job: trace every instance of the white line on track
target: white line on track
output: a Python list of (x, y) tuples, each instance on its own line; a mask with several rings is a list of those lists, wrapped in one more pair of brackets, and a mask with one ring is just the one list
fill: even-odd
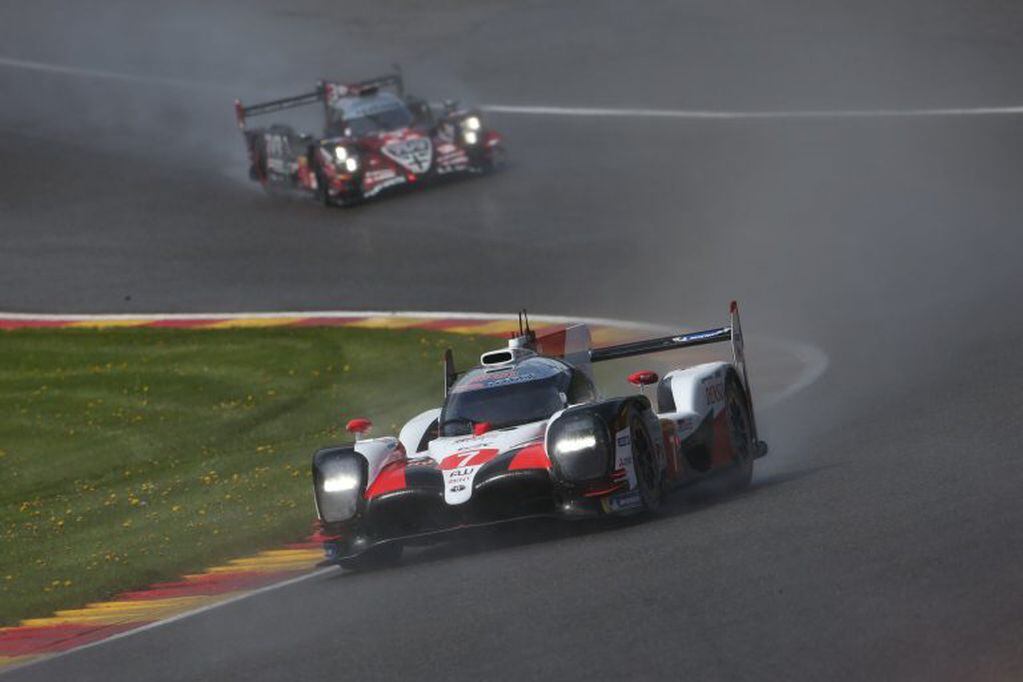
[[(617, 108), (491, 104), (480, 106), (485, 111), (499, 114), (574, 117), (655, 118), (689, 120), (748, 120), (942, 117), (987, 116), (1011, 116), (1023, 114), (1023, 105), (978, 107), (922, 108), (890, 109), (839, 109), (750, 111), (687, 109)], [(0, 56), (0, 67), (76, 77), (114, 80), (139, 84), (225, 91), (231, 89), (217, 84), (48, 63)]]
[(547, 106), (528, 106), (492, 104), (480, 107), (486, 112), (521, 115), (555, 116), (651, 118), (701, 120), (748, 120), (803, 119), (876, 118), (991, 116), (1023, 115), (1023, 106), (952, 108), (864, 109), (745, 111), (683, 109), (609, 108), (594, 108)]

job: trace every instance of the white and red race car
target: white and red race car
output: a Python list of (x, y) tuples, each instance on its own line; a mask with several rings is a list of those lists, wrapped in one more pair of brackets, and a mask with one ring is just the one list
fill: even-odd
[[(405, 95), (402, 77), (398, 74), (347, 84), (321, 80), (313, 91), (295, 96), (247, 106), (235, 100), (236, 119), (244, 135), (250, 162), (249, 176), (270, 190), (298, 190), (314, 195), (325, 204), (349, 205), (388, 190), (416, 186), (443, 177), (491, 172), (503, 166), (506, 159), (502, 136), (487, 127), (480, 112), (447, 101), (438, 111), (425, 101)], [(322, 105), (325, 118), (324, 133), (320, 136), (299, 133), (289, 125), (276, 124), (263, 128), (247, 128), (248, 118), (313, 104)]]
[[(506, 348), (483, 353), (478, 367), (456, 374), (450, 351), (445, 354), (445, 399), (443, 405), (412, 418), (395, 437), (366, 438), (369, 420), (353, 419), (347, 429), (357, 435), (355, 444), (323, 448), (314, 454), (312, 467), (319, 539), (323, 542), (327, 563), (356, 569), (398, 559), (405, 544), (430, 541), (441, 532), (537, 517), (577, 518), (629, 514), (658, 508), (665, 491), (714, 476), (725, 482), (725, 488), (742, 489), (751, 482), (754, 460), (766, 454), (767, 445), (758, 439), (747, 375), (737, 305), (732, 302), (730, 326), (593, 349), (587, 327), (579, 324), (541, 337), (530, 331), (527, 321)], [(650, 371), (633, 373), (628, 380), (638, 386), (656, 384), (656, 410), (644, 393), (609, 398), (601, 396), (594, 384), (590, 365), (597, 362), (730, 340), (733, 359), (674, 369), (660, 378)]]

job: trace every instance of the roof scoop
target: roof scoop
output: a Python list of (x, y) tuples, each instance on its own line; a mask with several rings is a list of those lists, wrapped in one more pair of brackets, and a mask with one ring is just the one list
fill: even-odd
[(518, 314), (518, 332), (509, 339), (507, 348), (487, 352), (482, 354), (480, 358), (480, 364), (485, 367), (498, 367), (514, 363), (517, 360), (537, 354), (537, 337), (535, 332), (530, 328), (526, 309), (521, 309)]
[(483, 353), (480, 358), (480, 363), (484, 368), (499, 367), (511, 364), (520, 359), (537, 355), (534, 351), (522, 348), (517, 348), (509, 347), (509, 348), (494, 350)]

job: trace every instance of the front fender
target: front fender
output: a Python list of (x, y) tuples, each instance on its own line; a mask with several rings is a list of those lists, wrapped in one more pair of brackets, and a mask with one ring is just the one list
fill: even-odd
[(312, 473), (314, 489), (314, 501), (319, 519), (329, 521), (324, 514), (322, 483), (325, 477), (324, 472), (344, 460), (350, 459), (357, 462), (361, 477), (357, 490), (356, 515), (364, 509), (364, 493), (373, 483), (385, 467), (394, 462), (405, 460), (405, 452), (398, 439), (391, 436), (358, 441), (352, 445), (333, 446), (320, 449), (312, 457)]
[[(638, 412), (652, 435), (660, 434), (647, 397), (640, 395), (615, 398), (567, 408), (553, 416), (548, 424), (545, 440), (545, 448), (551, 460), (554, 472), (559, 481), (570, 485), (587, 484), (610, 479), (612, 472), (621, 465), (623, 454), (631, 451), (631, 445), (628, 441), (620, 442), (624, 431), (627, 437), (630, 415)], [(571, 464), (558, 452), (556, 440), (562, 427), (582, 415), (593, 415), (599, 418), (598, 422), (605, 431), (598, 439), (598, 446), (584, 455), (575, 455)], [(600, 458), (600, 462), (591, 459), (592, 467), (579, 464), (578, 456)], [(658, 450), (659, 459), (663, 462), (663, 452), (660, 445), (660, 437), (650, 438)], [(585, 472), (585, 477), (573, 472)]]

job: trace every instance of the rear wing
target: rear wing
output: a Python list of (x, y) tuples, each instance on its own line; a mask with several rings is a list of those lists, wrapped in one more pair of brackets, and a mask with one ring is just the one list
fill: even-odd
[(753, 412), (751, 392), (744, 353), (744, 345), (737, 301), (731, 301), (729, 312), (729, 326), (721, 327), (610, 346), (595, 348), (589, 351), (589, 362), (598, 362), (672, 350), (730, 341), (734, 364), (745, 390), (753, 433), (755, 438), (757, 433)]
[(263, 115), (312, 104), (322, 103), (329, 120), (329, 110), (331, 103), (341, 97), (372, 93), (381, 88), (392, 87), (400, 97), (404, 97), (404, 84), (401, 72), (397, 67), (395, 73), (347, 84), (333, 81), (320, 80), (314, 90), (306, 93), (255, 104), (245, 105), (237, 98), (234, 103), (236, 120), (239, 127), (244, 131), (247, 117)]
[(297, 107), (323, 102), (325, 89), (321, 82), (314, 91), (298, 95), (245, 106), (240, 100), (236, 99), (234, 104), (237, 124), (241, 129), (245, 130), (246, 119), (251, 116), (263, 115)]

